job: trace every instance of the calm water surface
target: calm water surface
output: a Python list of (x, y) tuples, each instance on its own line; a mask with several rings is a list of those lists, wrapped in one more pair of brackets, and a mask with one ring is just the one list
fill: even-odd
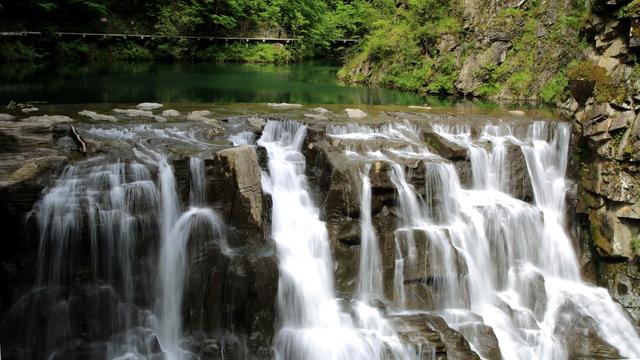
[(181, 64), (139, 63), (43, 65), (33, 64), (0, 64), (0, 103), (36, 101), (42, 101), (61, 104), (98, 103), (134, 103), (148, 101), (167, 103), (249, 103), (282, 102), (310, 104), (328, 104), (407, 105), (424, 104), (425, 98), (416, 94), (387, 89), (340, 85), (335, 78), (339, 67), (313, 62), (291, 65)]

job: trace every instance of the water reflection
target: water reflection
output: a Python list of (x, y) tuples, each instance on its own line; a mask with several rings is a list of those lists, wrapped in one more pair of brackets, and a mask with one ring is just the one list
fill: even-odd
[(250, 102), (277, 102), (343, 104), (393, 104), (404, 105), (425, 103), (425, 98), (416, 94), (386, 89), (338, 85), (336, 78), (337, 66), (311, 62), (291, 65), (182, 64), (145, 63), (75, 64), (54, 65), (12, 64), (0, 64), (0, 104), (12, 101), (44, 101), (60, 103), (138, 102), (142, 101), (173, 102), (212, 102), (217, 103)]

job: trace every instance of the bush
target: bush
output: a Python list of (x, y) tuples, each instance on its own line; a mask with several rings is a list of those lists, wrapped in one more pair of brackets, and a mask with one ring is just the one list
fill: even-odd
[(86, 60), (92, 58), (91, 53), (89, 47), (86, 43), (81, 40), (74, 40), (76, 41), (64, 42), (60, 42), (56, 44), (55, 51), (55, 55), (59, 60), (72, 61)]
[(10, 62), (17, 61), (32, 61), (40, 59), (44, 56), (36, 50), (36, 49), (19, 41), (13, 43), (9, 42), (4, 42), (0, 43), (0, 61)]
[(220, 63), (287, 63), (293, 60), (294, 57), (291, 51), (281, 44), (232, 44), (227, 46), (211, 46), (205, 49), (196, 52), (195, 57), (197, 61), (206, 61)]

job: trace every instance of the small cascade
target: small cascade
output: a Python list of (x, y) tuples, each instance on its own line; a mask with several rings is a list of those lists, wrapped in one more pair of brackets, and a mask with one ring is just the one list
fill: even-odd
[[(432, 153), (415, 138), (402, 131), (407, 126), (403, 123), (372, 127), (358, 125), (334, 126), (328, 129), (329, 136), (346, 142), (347, 155), (356, 162), (365, 162), (361, 203), (361, 257), (375, 258), (370, 245), (370, 201), (364, 185), (369, 185), (370, 162), (383, 162), (387, 164), (389, 180), (396, 189), (395, 263), (393, 270), (393, 300), (396, 314), (414, 314), (418, 311), (436, 312), (469, 340), (472, 348), (483, 357), (495, 358), (497, 354), (486, 348), (487, 330), (496, 338), (501, 357), (511, 359), (562, 359), (570, 356), (569, 342), (577, 322), (590, 326), (595, 335), (618, 350), (622, 356), (637, 357), (640, 350), (637, 332), (605, 290), (583, 284), (580, 279), (576, 256), (564, 227), (565, 173), (571, 127), (566, 123), (533, 122), (525, 135), (506, 125), (488, 125), (483, 127), (478, 137), (473, 136), (469, 126), (432, 125), (434, 130), (442, 138), (466, 149), (469, 157), (473, 181), (470, 189), (463, 189), (453, 166)], [(515, 152), (521, 152), (533, 190), (533, 205), (514, 198), (509, 181), (511, 162)], [(408, 165), (418, 160), (424, 165), (424, 193), (419, 193), (408, 177)], [(365, 142), (374, 139), (386, 139), (384, 143), (372, 146)], [(359, 282), (369, 281), (371, 274), (361, 274)]]
[(205, 171), (205, 164), (203, 160), (195, 157), (190, 157), (190, 170), (191, 174), (190, 189), (190, 205), (193, 206), (201, 207), (205, 205), (207, 201), (206, 176)]
[(327, 230), (311, 200), (306, 179), (303, 175), (305, 160), (300, 151), (306, 132), (306, 127), (299, 123), (290, 121), (282, 122), (269, 121), (258, 144), (267, 148), (269, 173), (263, 175), (263, 188), (273, 198), (272, 223), (272, 236), (276, 244), (279, 257), (280, 278), (278, 289), (279, 327), (274, 342), (277, 359), (381, 359), (387, 357), (407, 359), (416, 356), (403, 346), (377, 311), (360, 302), (356, 307), (357, 318), (355, 322), (342, 310), (334, 292), (331, 254), (329, 248)]
[(359, 271), (359, 295), (361, 300), (366, 302), (368, 298), (383, 298), (382, 271), (380, 253), (376, 232), (372, 222), (371, 213), (371, 185), (369, 175), (371, 164), (365, 164), (362, 176), (362, 190), (360, 211), (361, 215), (360, 223), (361, 239), (361, 249)]
[[(182, 359), (189, 352), (182, 347), (182, 303), (189, 262), (186, 245), (194, 235), (201, 241), (215, 241), (224, 255), (229, 253), (224, 222), (214, 210), (206, 207), (207, 189), (204, 161), (198, 158), (190, 158), (191, 179), (189, 196), (190, 208), (185, 210), (182, 206), (177, 191), (174, 171), (162, 149), (158, 150), (141, 139), (148, 136), (193, 146), (201, 143), (188, 132), (171, 128), (160, 130), (143, 125), (128, 129), (106, 129), (92, 128), (89, 132), (104, 139), (129, 141), (136, 146), (132, 151), (141, 162), (110, 161), (106, 158), (96, 158), (66, 167), (52, 186), (46, 190), (32, 212), (39, 229), (38, 284), (24, 304), (46, 304), (47, 321), (27, 335), (34, 348), (44, 352), (35, 356), (45, 358), (68, 350), (62, 348), (75, 327), (74, 317), (85, 316), (108, 321), (100, 324), (111, 337), (101, 345), (107, 358), (145, 358), (162, 350), (169, 359)], [(147, 252), (158, 247), (157, 270), (149, 269), (144, 261), (136, 262), (137, 251)], [(141, 286), (151, 288), (154, 282), (157, 287), (156, 299), (141, 307), (139, 301), (147, 297), (148, 289), (138, 290)], [(90, 273), (78, 272), (82, 267), (91, 269)], [(155, 302), (155, 314), (147, 307)], [(113, 308), (104, 306), (112, 303), (118, 304)]]

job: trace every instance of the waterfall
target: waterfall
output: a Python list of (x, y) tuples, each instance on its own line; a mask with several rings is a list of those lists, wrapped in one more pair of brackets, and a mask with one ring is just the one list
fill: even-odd
[(269, 173), (263, 175), (263, 188), (273, 198), (272, 221), (272, 236), (278, 251), (280, 275), (278, 290), (278, 301), (279, 327), (274, 342), (277, 359), (382, 359), (388, 351), (392, 357), (405, 359), (413, 356), (399, 342), (378, 312), (363, 303), (357, 305), (358, 324), (354, 323), (348, 315), (342, 311), (336, 298), (333, 283), (332, 261), (325, 224), (320, 220), (318, 211), (311, 199), (304, 173), (305, 159), (301, 152), (301, 146), (306, 134), (306, 127), (299, 123), (291, 121), (279, 122), (269, 120), (257, 144), (266, 148), (269, 157), (268, 164)]
[(369, 176), (369, 172), (371, 168), (371, 164), (365, 164), (362, 175), (362, 190), (360, 211), (361, 215), (360, 223), (361, 239), (361, 246), (359, 272), (359, 295), (362, 301), (366, 301), (368, 297), (379, 298), (383, 297), (382, 274), (380, 252), (375, 228), (373, 227), (371, 213), (371, 186)]
[[(637, 332), (605, 290), (581, 283), (575, 252), (564, 229), (565, 174), (570, 133), (569, 123), (533, 122), (525, 135), (518, 137), (514, 128), (507, 125), (485, 125), (476, 138), (468, 126), (433, 124), (433, 129), (440, 136), (466, 149), (469, 157), (473, 182), (470, 189), (463, 189), (453, 166), (430, 152), (418, 139), (402, 131), (407, 125), (402, 123), (373, 127), (359, 125), (331, 126), (327, 135), (348, 142), (347, 153), (354, 162), (365, 162), (362, 184), (370, 187), (367, 163), (381, 160), (389, 165), (388, 177), (396, 189), (397, 227), (395, 233), (394, 302), (397, 313), (413, 314), (417, 311), (435, 311), (445, 318), (450, 326), (463, 332), (475, 351), (484, 357), (482, 326), (490, 326), (498, 341), (503, 359), (560, 359), (568, 357), (569, 351), (562, 334), (577, 331), (571, 324), (575, 321), (592, 322), (598, 336), (618, 349), (623, 356), (638, 357), (640, 344)], [(509, 187), (509, 152), (522, 152), (533, 191), (533, 205), (514, 198)], [(363, 186), (361, 201), (361, 257), (376, 258), (368, 245), (370, 214), (370, 200)], [(425, 165), (424, 194), (419, 193), (406, 176), (406, 165), (417, 160)], [(376, 150), (365, 142), (371, 139), (389, 139)], [(423, 287), (428, 288), (429, 300), (417, 295)], [(369, 274), (361, 272), (359, 282), (368, 281)]]
[(205, 165), (203, 160), (195, 157), (191, 157), (190, 160), (191, 180), (190, 185), (190, 206), (203, 206), (206, 204), (207, 200)]

